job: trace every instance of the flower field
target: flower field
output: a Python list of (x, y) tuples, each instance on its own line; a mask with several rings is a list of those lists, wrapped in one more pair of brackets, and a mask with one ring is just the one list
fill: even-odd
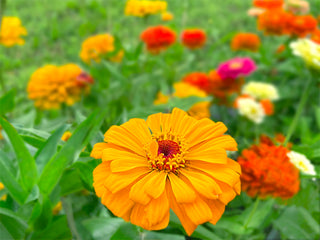
[(227, 239), (274, 240), (278, 239), (315, 240), (320, 238), (320, 0), (183, 0), (54, 0), (0, 0), (0, 239), (153, 240), (218, 240)]

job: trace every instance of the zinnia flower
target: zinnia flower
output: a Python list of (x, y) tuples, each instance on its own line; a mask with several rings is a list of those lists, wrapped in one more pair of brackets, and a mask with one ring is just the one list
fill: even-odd
[(279, 99), (279, 96), (277, 88), (274, 85), (266, 83), (252, 81), (243, 86), (242, 92), (243, 94), (247, 94), (258, 100), (264, 99), (275, 100)]
[(0, 36), (0, 44), (1, 44), (7, 47), (11, 47), (15, 45), (23, 45), (26, 41), (20, 37), (22, 36), (26, 36), (27, 32), (26, 28), (21, 25), (21, 20), (17, 17), (3, 17), (1, 21)]
[(248, 195), (252, 197), (258, 196), (262, 198), (270, 196), (275, 197), (279, 197), (283, 199), (287, 199), (293, 197), (299, 190), (300, 181), (299, 178), (299, 171), (290, 161), (289, 157), (287, 155), (289, 151), (285, 146), (276, 146), (272, 144), (267, 144), (261, 141), (259, 145), (254, 145), (249, 148), (242, 151), (242, 155), (238, 158), (238, 162), (241, 166), (242, 170), (241, 180), (242, 186), (242, 190), (247, 192)]
[(40, 68), (33, 73), (27, 87), (28, 97), (35, 101), (35, 106), (41, 109), (55, 109), (60, 108), (61, 104), (72, 105), (80, 99), (81, 92), (86, 91), (84, 92), (89, 92), (89, 84), (93, 83), (93, 80), (88, 74), (84, 73), (80, 67), (74, 64), (67, 64), (60, 67), (53, 65), (45, 65), (44, 67)]
[(312, 33), (316, 30), (318, 22), (317, 21), (312, 15), (301, 16), (297, 15), (298, 16), (292, 15), (289, 18), (287, 27), (288, 31), (291, 35), (300, 37), (304, 37), (308, 34)]
[(239, 179), (240, 169), (239, 164), (227, 157), (226, 150), (237, 151), (237, 145), (233, 138), (228, 135), (224, 135), (227, 129), (222, 122), (215, 123), (209, 119), (197, 120), (189, 116), (182, 110), (175, 108), (171, 114), (158, 113), (149, 116), (146, 121), (142, 119), (133, 119), (119, 126), (112, 126), (105, 134), (104, 143), (96, 143), (90, 156), (103, 161), (93, 172), (94, 186), (97, 196), (101, 198), (102, 203), (115, 215), (121, 217), (125, 220), (149, 230), (158, 230), (166, 228), (169, 222), (169, 208), (177, 215), (188, 235), (192, 234), (197, 225), (207, 222), (215, 224), (224, 212), (225, 205), (240, 193), (240, 183)]
[(182, 82), (184, 82), (192, 85), (197, 87), (202, 90), (209, 94), (210, 90), (210, 83), (208, 75), (206, 73), (198, 72), (192, 72), (183, 77)]
[(253, 5), (256, 7), (268, 9), (281, 8), (284, 4), (284, 0), (253, 0)]
[[(162, 104), (166, 104), (169, 100), (170, 97), (184, 98), (193, 97), (191, 96), (200, 97), (206, 97), (207, 95), (204, 91), (187, 83), (181, 82), (174, 84), (174, 92), (171, 96), (167, 96), (160, 92), (157, 98), (154, 102), (155, 105)], [(208, 118), (210, 117), (210, 112), (209, 108), (210, 106), (210, 102), (208, 101), (203, 101), (195, 104), (188, 110), (188, 114), (193, 117), (197, 119)]]
[(128, 0), (126, 4), (125, 11), (125, 15), (140, 17), (145, 17), (149, 15), (155, 14), (166, 11), (167, 7), (167, 3), (166, 1), (162, 1), (156, 0), (158, 1), (140, 0)]
[(165, 12), (161, 14), (161, 17), (162, 21), (171, 21), (174, 17), (174, 15), (170, 12)]
[(258, 51), (259, 48), (261, 43), (260, 40), (259, 36), (253, 33), (237, 33), (233, 38), (231, 42), (231, 49), (235, 51), (242, 50), (246, 50), (254, 52)]
[(308, 65), (313, 68), (318, 69), (320, 69), (320, 45), (308, 39), (298, 39), (297, 41), (291, 42), (289, 46), (293, 50), (293, 54), (301, 57), (306, 63)]
[(290, 14), (286, 12), (282, 9), (272, 9), (266, 11), (260, 15), (259, 14), (258, 21), (258, 29), (264, 31), (264, 34), (269, 35), (282, 35), (287, 33), (288, 31), (287, 27), (290, 16)]
[(154, 54), (158, 54), (161, 51), (166, 49), (175, 42), (176, 38), (176, 34), (169, 28), (165, 26), (156, 26), (154, 27), (150, 27), (143, 31), (140, 37), (142, 41), (146, 44), (147, 48), (148, 51)]
[(241, 97), (236, 100), (236, 105), (238, 109), (240, 115), (241, 115), (247, 118), (257, 124), (263, 123), (262, 122), (266, 114), (263, 107), (261, 103), (256, 101), (250, 97)]
[(312, 164), (309, 159), (306, 158), (306, 156), (300, 153), (293, 151), (291, 151), (287, 153), (287, 155), (289, 158), (291, 163), (303, 173), (309, 175), (316, 175), (315, 168)]
[(206, 33), (201, 29), (188, 29), (183, 31), (181, 36), (182, 42), (182, 44), (186, 47), (190, 49), (195, 49), (200, 48), (205, 44), (206, 40)]
[[(98, 35), (92, 36), (86, 39), (82, 44), (82, 46), (80, 54), (80, 58), (85, 62), (90, 63), (91, 60), (97, 62), (99, 62), (104, 58), (114, 62), (121, 62), (124, 52), (121, 50), (117, 52), (113, 52), (115, 51), (114, 41), (114, 37), (109, 34), (100, 34)], [(111, 54), (110, 56), (108, 55)]]
[(222, 63), (218, 66), (217, 71), (217, 72), (223, 80), (228, 79), (234, 79), (245, 76), (249, 75), (254, 71), (256, 70), (256, 66), (254, 61), (250, 58), (247, 57), (243, 58), (237, 57)]

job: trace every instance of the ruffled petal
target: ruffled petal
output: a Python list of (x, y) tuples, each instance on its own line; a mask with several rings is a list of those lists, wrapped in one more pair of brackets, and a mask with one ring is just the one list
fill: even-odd
[(199, 225), (203, 223), (207, 222), (211, 220), (213, 216), (211, 210), (208, 205), (205, 201), (201, 199), (198, 195), (194, 202), (190, 203), (184, 203), (182, 204), (184, 209), (185, 209), (186, 213), (191, 220), (194, 224)]
[(101, 143), (97, 143), (95, 144), (91, 153), (90, 156), (96, 159), (101, 159), (102, 157), (102, 153), (104, 149), (106, 149), (108, 144), (107, 143), (103, 143), (103, 142)]
[(177, 202), (181, 203), (185, 203), (192, 202), (195, 200), (196, 196), (196, 194), (194, 190), (190, 187), (182, 180), (179, 177), (172, 173), (168, 174), (168, 175), (171, 185), (173, 193)]
[(188, 179), (196, 191), (204, 196), (204, 197), (212, 199), (217, 199), (218, 195), (222, 193), (222, 191), (217, 182), (213, 179), (205, 174), (205, 173), (190, 169), (182, 169), (180, 171), (183, 176)]
[(146, 122), (148, 126), (152, 133), (160, 133), (161, 131), (161, 127), (162, 113), (156, 113), (158, 114), (153, 114), (148, 117)]
[(212, 220), (211, 218), (210, 223), (214, 224), (218, 223), (217, 222), (221, 217), (225, 210), (225, 205), (218, 200), (205, 200), (207, 204), (210, 208), (212, 213)]
[(145, 185), (145, 192), (153, 198), (155, 199), (160, 197), (159, 196), (163, 193), (165, 189), (165, 185), (167, 177), (167, 173), (163, 171), (154, 171), (149, 174), (153, 176), (149, 179), (149, 180)]
[(146, 124), (145, 120), (136, 118), (134, 119), (132, 119), (125, 123), (120, 126), (124, 128), (128, 131), (128, 132), (134, 134), (135, 137), (144, 145), (150, 142), (152, 138), (150, 131), (147, 124)]
[(94, 169), (93, 174), (94, 183), (93, 184), (96, 194), (99, 197), (101, 197), (106, 190), (105, 186), (104, 185), (105, 180), (111, 173), (110, 168), (110, 164), (106, 162), (103, 162), (100, 164)]
[(219, 200), (225, 205), (227, 205), (230, 201), (234, 199), (237, 194), (234, 189), (227, 184), (222, 182), (218, 181), (218, 183), (222, 191), (222, 192), (219, 196)]

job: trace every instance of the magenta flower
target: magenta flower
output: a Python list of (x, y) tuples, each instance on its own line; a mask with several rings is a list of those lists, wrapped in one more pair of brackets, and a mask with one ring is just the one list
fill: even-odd
[(222, 80), (229, 79), (234, 79), (245, 76), (249, 75), (254, 71), (256, 70), (256, 66), (254, 61), (250, 58), (247, 57), (243, 58), (237, 57), (222, 63), (218, 66), (217, 72), (220, 76)]

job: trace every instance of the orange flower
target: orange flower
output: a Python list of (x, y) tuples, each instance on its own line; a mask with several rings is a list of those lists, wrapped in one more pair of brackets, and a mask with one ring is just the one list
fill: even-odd
[(314, 31), (311, 36), (311, 40), (316, 43), (320, 44), (320, 30), (318, 29)]
[(27, 35), (27, 31), (25, 27), (22, 26), (21, 21), (18, 17), (7, 17), (3, 16), (2, 20), (0, 19), (1, 24), (0, 31), (0, 44), (5, 46), (7, 47), (11, 47), (15, 45), (25, 45), (25, 40), (21, 37)]
[(162, 21), (171, 21), (174, 17), (174, 15), (170, 12), (165, 12), (161, 14), (161, 17)]
[(274, 104), (268, 99), (267, 99), (260, 100), (260, 103), (262, 106), (266, 115), (268, 116), (273, 115), (274, 111)]
[(290, 17), (290, 14), (281, 9), (270, 9), (259, 15), (258, 20), (258, 29), (263, 31), (267, 35), (281, 35), (287, 33), (287, 27), (288, 21)]
[(192, 85), (195, 86), (204, 91), (207, 93), (211, 92), (210, 91), (210, 83), (208, 75), (206, 73), (198, 72), (192, 72), (194, 73), (187, 74), (187, 75), (183, 77), (182, 82), (184, 82)]
[(283, 6), (284, 2), (284, 0), (253, 0), (253, 5), (256, 7), (270, 9), (277, 8), (281, 8)]
[(238, 158), (238, 162), (241, 166), (243, 173), (241, 176), (242, 188), (249, 196), (253, 197), (257, 196), (264, 198), (268, 196), (279, 197), (283, 199), (287, 199), (293, 197), (299, 190), (300, 181), (299, 178), (299, 171), (290, 161), (287, 155), (289, 151), (285, 146), (276, 146), (269, 142), (268, 144), (261, 141), (259, 145), (254, 145), (249, 148), (242, 151), (242, 155)]
[[(112, 35), (108, 34), (97, 34), (99, 35), (92, 36), (86, 39), (82, 44), (82, 46), (80, 54), (80, 58), (85, 62), (90, 63), (90, 61), (100, 62), (102, 58), (103, 58), (109, 53), (113, 53), (115, 50), (114, 42), (114, 38)], [(106, 58), (114, 62), (121, 62), (124, 52), (121, 50), (116, 53), (109, 57), (109, 56)]]
[(171, 114), (164, 114), (160, 113), (149, 116), (146, 121), (142, 119), (133, 119), (119, 126), (112, 126), (105, 134), (105, 142), (95, 144), (90, 156), (103, 161), (93, 172), (94, 186), (97, 196), (101, 198), (102, 203), (117, 216), (121, 217), (125, 220), (149, 230), (158, 230), (166, 228), (169, 222), (170, 207), (179, 218), (187, 234), (191, 235), (197, 226), (206, 222), (214, 224), (219, 220), (225, 209), (225, 205), (240, 193), (240, 165), (227, 157), (226, 150), (237, 151), (237, 145), (233, 138), (224, 134), (227, 129), (222, 122), (215, 123), (208, 118), (197, 120), (189, 116), (182, 110), (175, 108)]
[(253, 33), (237, 33), (233, 38), (231, 42), (231, 49), (235, 51), (240, 50), (247, 50), (255, 52), (258, 51), (259, 48), (261, 43), (260, 40), (259, 36)]
[(311, 15), (299, 16), (291, 15), (288, 21), (288, 27), (287, 25), (288, 31), (291, 35), (301, 37), (305, 37), (306, 35), (315, 31), (317, 27), (317, 20)]
[(73, 134), (69, 131), (65, 131), (67, 132), (64, 132), (61, 138), (61, 140), (66, 142), (66, 140), (67, 142), (72, 135)]
[(88, 74), (84, 73), (80, 67), (74, 64), (67, 64), (59, 67), (54, 65), (46, 65), (43, 67), (36, 70), (32, 75), (27, 87), (28, 97), (35, 101), (35, 106), (41, 109), (55, 109), (60, 108), (61, 104), (72, 105), (79, 100), (82, 92), (88, 92), (90, 88), (89, 84), (93, 83), (93, 80)]
[(161, 26), (150, 27), (143, 31), (140, 37), (143, 42), (147, 45), (147, 50), (153, 54), (157, 54), (161, 51), (166, 49), (175, 42), (176, 38), (176, 34), (169, 28), (165, 26)]
[(206, 34), (203, 30), (199, 29), (187, 29), (182, 32), (182, 37), (181, 35), (182, 40), (182, 44), (186, 47), (190, 49), (195, 49), (200, 48), (205, 44), (206, 40)]
[(222, 80), (216, 70), (213, 70), (209, 72), (210, 88), (210, 94), (211, 94), (218, 98), (223, 102), (220, 103), (226, 103), (227, 99), (228, 96), (234, 93), (239, 93), (241, 89), (241, 87), (244, 83), (244, 79), (242, 78), (233, 79), (229, 78), (229, 79)]

